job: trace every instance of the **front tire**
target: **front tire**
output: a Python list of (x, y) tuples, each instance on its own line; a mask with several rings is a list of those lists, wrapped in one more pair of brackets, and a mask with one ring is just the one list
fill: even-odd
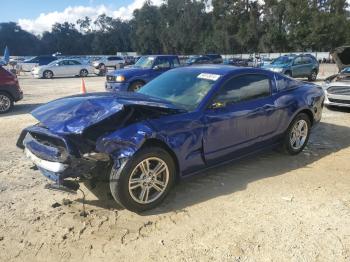
[(299, 154), (304, 148), (306, 146), (309, 139), (311, 126), (311, 122), (309, 116), (304, 113), (299, 113), (294, 119), (290, 125), (285, 135), (284, 142), (284, 148), (287, 153), (293, 155)]
[(53, 72), (49, 70), (47, 70), (43, 72), (43, 78), (48, 79), (52, 79), (53, 77)]
[(175, 180), (175, 175), (176, 171), (174, 161), (168, 152), (159, 147), (148, 147), (139, 150), (135, 155), (122, 165), (121, 170), (116, 171), (112, 170), (110, 177), (110, 188), (113, 196), (117, 203), (129, 210), (136, 212), (140, 212), (151, 209), (159, 205), (166, 196), (173, 185)]
[(144, 83), (140, 81), (136, 81), (132, 83), (128, 89), (128, 91), (133, 92), (137, 92), (144, 84)]
[(9, 112), (12, 108), (14, 103), (12, 97), (8, 94), (4, 92), (0, 92), (0, 114), (3, 114)]

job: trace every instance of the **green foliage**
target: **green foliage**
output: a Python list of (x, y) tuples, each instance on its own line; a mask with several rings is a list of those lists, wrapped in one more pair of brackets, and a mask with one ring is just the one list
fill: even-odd
[(101, 14), (94, 22), (88, 16), (78, 20), (75, 25), (67, 22), (53, 25), (51, 32), (45, 32), (39, 37), (23, 30), (16, 23), (0, 23), (0, 50), (8, 45), (13, 55), (25, 55), (46, 54), (58, 52), (65, 54), (113, 54), (117, 52), (136, 51), (142, 54), (169, 53), (189, 54), (200, 53), (234, 53), (257, 52), (318, 51), (328, 51), (332, 48), (350, 43), (350, 17), (346, 0), (267, 0), (263, 1), (251, 0), (212, 0), (212, 7), (209, 11), (207, 0), (165, 0), (161, 6), (154, 6), (151, 1), (146, 1), (142, 8), (134, 11), (133, 18), (129, 21), (124, 21)]

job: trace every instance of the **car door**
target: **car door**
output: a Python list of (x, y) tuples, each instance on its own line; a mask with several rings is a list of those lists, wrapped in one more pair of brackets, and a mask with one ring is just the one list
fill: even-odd
[(66, 75), (66, 67), (68, 62), (66, 61), (68, 60), (62, 60), (64, 61), (59, 61), (53, 68), (52, 66), (52, 70), (54, 74), (54, 76), (62, 76)]
[(80, 71), (82, 68), (82, 67), (81, 63), (75, 60), (69, 60), (68, 62), (69, 66), (66, 68), (70, 71), (67, 71), (67, 75), (80, 75)]
[(305, 70), (306, 68), (303, 57), (301, 56), (299, 56), (294, 59), (292, 67), (292, 76), (295, 77), (301, 77), (305, 76)]
[(158, 76), (167, 71), (171, 68), (171, 65), (169, 59), (166, 57), (157, 57), (155, 61), (154, 62), (152, 69), (152, 79)]
[(312, 58), (307, 56), (303, 56), (303, 62), (304, 66), (303, 71), (303, 76), (310, 76), (313, 68), (313, 62)]
[(277, 124), (274, 118), (276, 110), (271, 92), (272, 88), (272, 80), (268, 75), (260, 74), (244, 74), (230, 79), (225, 82), (211, 102), (209, 108), (204, 112), (205, 117), (206, 129), (204, 137), (204, 152), (205, 158), (208, 163), (215, 163), (217, 159), (226, 157), (231, 158), (233, 154), (237, 154), (264, 146), (264, 142), (268, 141), (274, 134)]

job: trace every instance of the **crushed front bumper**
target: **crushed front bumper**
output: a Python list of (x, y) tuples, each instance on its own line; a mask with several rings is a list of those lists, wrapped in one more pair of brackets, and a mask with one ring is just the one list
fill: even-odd
[(23, 130), (17, 142), (17, 146), (23, 149), (25, 154), (34, 164), (40, 171), (43, 175), (58, 185), (63, 185), (67, 178), (80, 178), (90, 179), (96, 176), (101, 176), (103, 169), (108, 167), (109, 161), (109, 156), (101, 154), (90, 154), (88, 153), (81, 155), (80, 150), (70, 143), (69, 139), (55, 135), (45, 128), (37, 126), (33, 126)]

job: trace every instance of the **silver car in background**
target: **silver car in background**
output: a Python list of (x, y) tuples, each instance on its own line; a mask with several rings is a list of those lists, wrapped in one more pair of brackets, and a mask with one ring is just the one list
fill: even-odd
[(50, 79), (54, 77), (71, 76), (77, 76), (86, 77), (90, 74), (95, 74), (95, 69), (89, 64), (76, 59), (60, 59), (55, 61), (54, 61), (47, 65), (34, 67), (31, 72), (34, 78), (43, 78)]
[(96, 59), (92, 62), (93, 67), (94, 67), (97, 69), (104, 69), (107, 67), (111, 67), (115, 69), (120, 68), (122, 68), (125, 64), (125, 59), (119, 56), (104, 56)]

